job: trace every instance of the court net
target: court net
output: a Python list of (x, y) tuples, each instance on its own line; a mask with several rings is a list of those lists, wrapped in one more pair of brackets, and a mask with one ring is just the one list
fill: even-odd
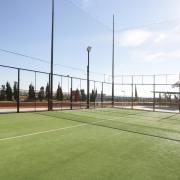
[(163, 113), (157, 113), (141, 111), (127, 110), (122, 110), (110, 108), (106, 109), (95, 109), (85, 110), (63, 111), (40, 112), (37, 113), (41, 115), (52, 117), (65, 120), (88, 124), (93, 126), (97, 126), (107, 128), (109, 128), (125, 132), (137, 134), (151, 137), (164, 139), (173, 141), (180, 142), (180, 116), (178, 115)]

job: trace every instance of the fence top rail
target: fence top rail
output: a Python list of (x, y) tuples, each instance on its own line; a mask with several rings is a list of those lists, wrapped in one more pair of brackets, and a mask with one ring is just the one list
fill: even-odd
[(49, 74), (49, 73), (41, 71), (29, 69), (17, 67), (5, 65), (1, 65), (0, 63), (0, 67), (9, 68), (19, 70), (27, 71), (37, 73)]
[[(40, 73), (49, 75), (50, 73), (43, 71), (41, 71), (29, 69), (18, 67), (11, 66), (7, 65), (4, 65), (0, 64), (0, 67), (14, 69), (19, 70), (32, 72), (36, 73)], [(67, 75), (63, 75), (57, 74), (56, 73), (52, 75), (57, 76), (63, 77), (76, 79), (81, 80), (88, 80), (84, 78), (75, 77)], [(111, 83), (101, 81), (93, 80), (91, 79), (90, 81), (98, 83), (102, 83), (111, 84)]]
[[(40, 73), (43, 74), (50, 75), (50, 73), (43, 71), (29, 69), (18, 67), (11, 66), (7, 65), (4, 65), (0, 64), (0, 67), (7, 68), (9, 68), (19, 70), (32, 72), (36, 73)], [(158, 74), (154, 75), (120, 75), (115, 77), (123, 77), (121, 78), (128, 77), (144, 77), (148, 76), (150, 77), (165, 76), (178, 75), (180, 78), (180, 74)], [(132, 83), (135, 85), (153, 85), (153, 83), (136, 83), (134, 80), (134, 83), (132, 78), (132, 82), (128, 83), (116, 83), (113, 85), (132, 85)], [(88, 80), (85, 78), (75, 77), (68, 75), (64, 75), (56, 74), (56, 73), (52, 75), (66, 78), (70, 78), (84, 81)], [(90, 79), (91, 82), (97, 83), (101, 83), (110, 85), (113, 83), (109, 82), (94, 80)], [(164, 83), (154, 83), (157, 85), (172, 85), (174, 84)]]
[(174, 73), (160, 74), (127, 74), (115, 75), (115, 78), (132, 77), (146, 77), (161, 76), (169, 76), (180, 75), (180, 71), (179, 73)]

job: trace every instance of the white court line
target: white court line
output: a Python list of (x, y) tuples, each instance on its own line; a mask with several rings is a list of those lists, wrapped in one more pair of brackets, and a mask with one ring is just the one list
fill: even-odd
[(121, 132), (117, 133), (116, 133), (109, 136), (109, 138), (120, 135), (121, 134), (123, 133)]
[(86, 123), (74, 126), (65, 127), (63, 128), (53, 129), (45, 131), (38, 132), (22, 135), (16, 136), (4, 138), (0, 138), (0, 141), (4, 141), (9, 140), (21, 138), (31, 136), (42, 134), (54, 132), (62, 130), (70, 129), (78, 127), (85, 126), (100, 122), (106, 121), (108, 120), (104, 120), (100, 121), (93, 122), (90, 124)]
[(34, 133), (22, 135), (12, 137), (2, 138), (0, 140), (1, 141), (9, 140), (21, 138), (31, 136), (42, 134), (54, 132), (58, 131), (63, 130), (74, 128), (84, 126), (88, 124), (80, 124), (82, 125), (71, 126), (62, 128), (47, 130), (48, 131), (43, 131)]

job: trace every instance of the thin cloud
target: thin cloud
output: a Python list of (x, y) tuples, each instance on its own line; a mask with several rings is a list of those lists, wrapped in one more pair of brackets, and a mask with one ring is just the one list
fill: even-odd
[(180, 25), (178, 25), (174, 27), (168, 31), (164, 32), (157, 33), (157, 35), (154, 40), (154, 41), (156, 44), (161, 43), (169, 43), (173, 44), (171, 43), (176, 43), (180, 41)]
[(153, 53), (152, 51), (152, 53), (144, 51), (133, 52), (132, 57), (132, 58), (139, 59), (137, 60), (142, 62), (149, 63), (157, 63), (170, 61), (179, 60), (180, 62), (180, 50), (174, 50), (176, 51), (162, 52), (164, 51), (159, 52), (155, 52)]
[(81, 0), (81, 7), (84, 9), (86, 9), (91, 6), (92, 0)]
[(154, 42), (156, 43), (160, 43), (168, 38), (167, 32), (165, 35), (165, 33), (161, 33), (158, 35), (159, 36), (155, 38)]
[(126, 47), (134, 47), (142, 45), (146, 42), (151, 38), (153, 34), (152, 32), (140, 29), (136, 29), (134, 30), (130, 30), (126, 31), (119, 35), (119, 41), (121, 46)]

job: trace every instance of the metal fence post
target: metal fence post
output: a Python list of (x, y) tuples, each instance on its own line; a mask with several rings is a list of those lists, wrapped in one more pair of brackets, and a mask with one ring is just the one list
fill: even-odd
[(37, 100), (37, 95), (36, 82), (36, 71), (35, 74), (35, 112), (37, 108), (37, 103), (36, 100), (37, 102), (36, 98)]
[(69, 79), (69, 75), (67, 76), (68, 78), (68, 96), (67, 99), (69, 103), (70, 101), (70, 90)]
[(94, 80), (94, 95), (95, 93), (94, 102), (94, 109), (96, 106), (96, 93), (95, 86), (96, 82)]
[(179, 114), (180, 112), (180, 73), (179, 75)]
[(17, 104), (17, 113), (21, 112), (20, 111), (20, 68), (18, 68), (18, 91)]
[(155, 74), (153, 77), (153, 110), (155, 113), (155, 106), (156, 102), (154, 101), (156, 101), (155, 94), (155, 89), (156, 91), (155, 86)]
[(132, 75), (132, 97), (131, 101), (132, 99), (131, 104), (131, 109), (133, 109), (134, 105), (134, 95), (133, 90), (134, 84), (133, 80), (134, 82), (134, 77)]
[(102, 81), (102, 85), (101, 98), (101, 106), (103, 109), (103, 85), (104, 83)]
[(73, 102), (72, 95), (73, 97), (72, 92), (73, 80), (71, 76), (71, 89), (70, 102), (71, 100), (70, 107), (71, 111), (72, 109), (72, 100)]
[(82, 101), (81, 97), (82, 99), (81, 92), (81, 78), (80, 81), (80, 110), (81, 108), (81, 102), (82, 104), (81, 100)]
[[(167, 86), (168, 82), (168, 75), (166, 73), (166, 91), (168, 86), (168, 84)], [(165, 101), (166, 105), (165, 103), (166, 107), (168, 104), (167, 94), (165, 94)]]
[(48, 95), (48, 111), (50, 111), (51, 110), (50, 105), (50, 91), (51, 79), (51, 75), (49, 73), (49, 82)]
[[(62, 94), (63, 92), (63, 81), (62, 83), (63, 79), (61, 75), (61, 84)], [(61, 111), (63, 107), (64, 96), (61, 101)]]

